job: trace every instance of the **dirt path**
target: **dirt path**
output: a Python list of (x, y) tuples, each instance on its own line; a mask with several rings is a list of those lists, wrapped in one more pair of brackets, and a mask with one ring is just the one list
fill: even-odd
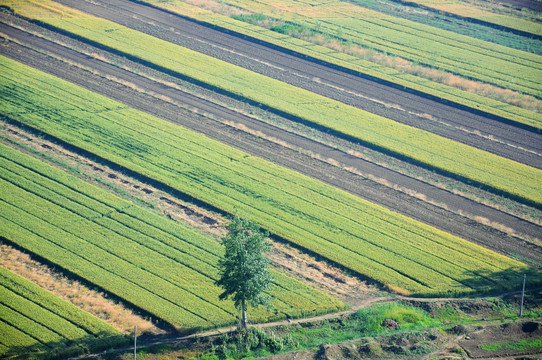
[[(481, 343), (488, 343), (514, 339), (522, 339), (523, 331), (514, 331), (519, 325), (492, 325), (492, 321), (482, 319), (471, 329), (461, 334), (448, 336), (445, 342), (440, 343), (439, 349), (422, 357), (426, 359), (433, 358), (432, 356), (439, 355), (459, 346), (465, 347), (478, 358), (484, 358), (484, 352), (478, 349), (477, 345)], [(299, 324), (309, 324), (331, 319), (338, 319), (351, 315), (360, 309), (369, 307), (376, 304), (382, 304), (397, 301), (417, 302), (422, 303), (427, 302), (443, 304), (461, 301), (471, 301), (476, 309), (476, 299), (448, 298), (429, 299), (425, 298), (411, 298), (399, 296), (389, 297), (378, 297), (370, 296), (348, 310), (340, 312), (307, 318), (249, 325), (261, 328), (269, 328)], [(194, 340), (208, 338), (235, 331), (235, 327), (224, 328), (183, 336), (167, 334), (148, 336), (142, 336), (138, 338), (138, 348), (147, 347), (163, 344), (172, 344), (189, 346)], [(80, 356), (69, 359), (73, 360), (92, 359), (104, 354), (128, 352), (134, 350), (132, 346), (101, 353)], [(283, 360), (298, 357), (294, 352), (270, 357), (270, 359)], [(533, 337), (542, 332), (542, 327), (538, 326), (532, 331), (527, 331), (529, 337)], [(523, 353), (536, 353), (536, 349)], [(307, 358), (314, 359), (314, 355)], [(340, 346), (339, 343), (331, 346)], [(506, 356), (506, 351), (501, 354)], [(471, 335), (475, 340), (471, 341)], [(479, 341), (475, 339), (485, 339)], [(510, 295), (510, 293), (502, 295)]]
[[(180, 124), (253, 154), (291, 168), (421, 221), (506, 254), (514, 253), (538, 261), (542, 258), (542, 251), (539, 246), (517, 239), (513, 241), (503, 233), (483, 227), (472, 219), (476, 216), (486, 218), (491, 223), (500, 224), (521, 234), (536, 238), (540, 233), (540, 226), (444, 190), (321, 143), (261, 121), (254, 117), (216, 102), (217, 94), (204, 93), (210, 98), (194, 95), (176, 87), (166, 86), (176, 80), (125, 60), (113, 58), (123, 65), (159, 76), (164, 76), (167, 81), (156, 82), (149, 75), (145, 77), (99, 60), (80, 53), (2, 24), (0, 31), (29, 44), (31, 48), (11, 43), (4, 44), (0, 49), (1, 53), (120, 101), (128, 105)], [(229, 122), (238, 123), (253, 130), (251, 134), (225, 124)], [(63, 61), (35, 52), (32, 47), (62, 57)], [(79, 44), (89, 53), (102, 53), (104, 52), (84, 44)], [(74, 41), (55, 34), (58, 41), (69, 43)], [(21, 21), (22, 26), (36, 26)], [(384, 179), (380, 183), (369, 178)], [(266, 134), (263, 138), (252, 133)], [(268, 138), (279, 139), (274, 142)], [(93, 69), (87, 72), (84, 68)], [(398, 192), (397, 187), (404, 189)]]

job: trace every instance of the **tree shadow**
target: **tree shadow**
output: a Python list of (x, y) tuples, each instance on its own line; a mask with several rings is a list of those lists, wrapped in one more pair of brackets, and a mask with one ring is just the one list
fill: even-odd
[(525, 290), (528, 291), (542, 287), (542, 271), (532, 268), (510, 268), (505, 270), (497, 272), (486, 270), (466, 271), (464, 275), (462, 283), (472, 289), (474, 296), (485, 295), (501, 295), (508, 292), (522, 292), (524, 274), (526, 278)]

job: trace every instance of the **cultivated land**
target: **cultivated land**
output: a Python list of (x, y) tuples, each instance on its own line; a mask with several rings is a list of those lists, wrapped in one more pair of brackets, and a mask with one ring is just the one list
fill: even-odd
[[(337, 297), (356, 308), (376, 301), (357, 280), (345, 278), (340, 269), (399, 294), (430, 296), (471, 295), (517, 289), (518, 279), (526, 272), (531, 287), (539, 284), (542, 255), (540, 240), (540, 114), (475, 95), (471, 96), (414, 77), (393, 75), (382, 67), (352, 62), (352, 58), (281, 34), (289, 27), (315, 27), (355, 40), (361, 24), (376, 12), (339, 2), (310, 13), (304, 5), (281, 2), (284, 12), (273, 31), (175, 1), (150, 3), (168, 8), (168, 13), (143, 3), (120, 0), (83, 2), (19, 2), (1, 1), (16, 12), (0, 14), (2, 67), (0, 101), (2, 154), (2, 239), (48, 264), (95, 287), (159, 324), (162, 330), (187, 332), (234, 323), (236, 312), (230, 304), (217, 302), (214, 264), (222, 249), (213, 238), (222, 233), (223, 215), (241, 210), (271, 232), (275, 241), (274, 267)], [(255, 321), (315, 315), (343, 308), (341, 303), (275, 271), (274, 313), (259, 309), (252, 313)], [(499, 46), (473, 41), (496, 60), (476, 77), (504, 86), (506, 76), (497, 75), (500, 60), (519, 55), (523, 66), (537, 67), (540, 56), (504, 49), (505, 35), (499, 33)], [(389, 27), (426, 32), (443, 39), (451, 34), (397, 19), (392, 12), (377, 15)], [(242, 16), (278, 16), (255, 2), (228, 2), (221, 12), (240, 6)], [(83, 178), (133, 202), (124, 201), (75, 178)], [(476, 55), (469, 56), (458, 73), (475, 69)], [(10, 148), (20, 149), (67, 171), (63, 172)], [(172, 219), (196, 225), (206, 236), (174, 223)], [(526, 340), (520, 345), (509, 343), (506, 348), (533, 348), (537, 341)], [(361, 15), (349, 23), (340, 9)], [(323, 9), (338, 16), (330, 21), (322, 19)], [(534, 325), (523, 325), (524, 335), (537, 332)], [(214, 25), (176, 17), (177, 12)], [(510, 87), (529, 87), (528, 77)], [(466, 344), (455, 342), (473, 355), (477, 351)], [(445, 45), (440, 56), (453, 58)], [(201, 250), (181, 250), (177, 247), (192, 246)], [(392, 319), (403, 319), (399, 309)], [(54, 346), (43, 339), (36, 343)], [(465, 36), (456, 40), (467, 44)], [(291, 16), (296, 10), (304, 16)]]
[[(494, 119), (473, 113), (471, 109), (462, 110), (455, 107), (398, 89), (391, 88), (376, 81), (321, 65), (277, 49), (272, 49), (245, 39), (210, 28), (188, 19), (176, 17), (164, 17), (162, 11), (150, 7), (124, 0), (107, 1), (107, 6), (98, 2), (89, 3), (85, 2), (64, 0), (63, 3), (95, 15), (182, 46), (192, 49), (296, 86), (414, 127), (418, 127), (457, 141), (536, 167), (540, 167), (541, 141), (532, 141), (532, 131), (519, 128), (513, 124), (507, 124), (505, 119)], [(488, 139), (489, 133), (494, 138)], [(531, 114), (540, 119), (539, 115)]]
[[(315, 253), (320, 254), (356, 272), (383, 282), (398, 292), (418, 294), (466, 293), (480, 291), (485, 285), (470, 287), (467, 280), (476, 272), (500, 273), (499, 278), (504, 279), (526, 270), (518, 263), (439, 231), (380, 208), (343, 192), (211, 140), (183, 128), (133, 110), (77, 87), (4, 58), (2, 63), (4, 70), (4, 117), (39, 130), (132, 171), (158, 181), (227, 212), (233, 212), (235, 208), (250, 214), (265, 228), (275, 234)], [(507, 282), (488, 278), (487, 290), (494, 286), (500, 287)], [(19, 111), (34, 107), (38, 112)]]
[[(6, 53), (30, 65), (48, 64), (47, 71), (66, 79), (75, 79), (80, 84), (142, 110), (155, 114), (242, 149), (254, 155), (261, 156), (288, 166), (373, 201), (473, 241), (480, 243), (507, 254), (515, 254), (535, 260), (540, 257), (538, 248), (526, 243), (521, 244), (504, 239), (500, 240), (497, 233), (491, 234), (481, 230), (469, 219), (462, 220), (454, 212), (461, 211), (482, 216), (491, 222), (505, 226), (529, 238), (537, 238), (539, 229), (537, 225), (517, 217), (517, 213), (510, 214), (455, 195), (448, 190), (439, 188), (380, 165), (335, 149), (329, 145), (294, 134), (273, 124), (269, 125), (249, 115), (258, 109), (232, 109), (231, 106), (244, 107), (233, 100), (221, 99), (229, 103), (221, 106), (208, 100), (210, 97), (220, 99), (218, 95), (200, 89), (200, 94), (194, 94), (194, 88), (188, 92), (180, 92), (178, 86), (173, 86), (174, 78), (116, 57), (106, 60), (111, 64), (121, 61), (125, 64), (122, 69), (102, 61), (90, 60), (85, 54), (101, 53), (99, 49), (57, 37), (58, 42), (71, 43), (73, 47), (84, 50), (82, 54), (36, 37), (32, 37), (11, 27), (4, 27), (2, 31), (24, 43), (32, 44), (33, 48), (60, 57), (64, 62), (13, 43), (5, 45)], [(362, 174), (364, 179), (376, 177), (400, 186), (404, 191), (383, 186), (382, 181), (372, 181), (368, 184), (358, 181)], [(425, 196), (433, 202), (447, 205), (442, 208), (406, 195), (409, 191)], [(321, 160), (315, 159), (294, 149), (302, 149), (318, 156)], [(277, 153), (277, 141), (290, 146)], [(242, 124), (253, 131), (244, 133), (237, 130)], [(90, 66), (99, 66), (99, 72), (84, 71)], [(258, 132), (263, 132), (267, 136), (253, 139)], [(450, 216), (458, 218), (455, 222), (449, 223)], [(229, 122), (237, 127), (224, 126), (224, 122)], [(340, 178), (336, 177), (338, 170), (343, 174)], [(65, 67), (66, 63), (79, 66)], [(36, 27), (33, 31), (46, 31)], [(176, 115), (180, 112), (184, 115), (180, 118)], [(239, 136), (243, 136), (243, 142), (239, 142)], [(264, 140), (275, 139), (275, 143)], [(139, 89), (147, 89), (145, 94)], [(189, 111), (193, 106), (197, 111)], [(384, 191), (390, 194), (386, 198)], [(31, 28), (31, 24), (24, 24)]]
[(0, 356), (8, 358), (12, 356), (28, 353), (39, 353), (63, 357), (76, 354), (87, 347), (88, 350), (95, 351), (113, 346), (125, 345), (126, 340), (116, 329), (65, 301), (60, 299), (40, 287), (5, 269), (0, 267), (0, 326), (2, 334), (0, 341)]
[[(217, 242), (187, 229), (173, 228), (167, 219), (155, 216), (83, 182), (74, 181), (56, 169), (2, 146), (1, 170), (2, 194), (2, 226), (5, 239), (65, 269), (119, 297), (183, 332), (226, 325), (235, 321), (235, 311), (231, 303), (218, 301), (218, 289), (212, 282), (217, 279), (216, 263), (222, 250)], [(258, 313), (260, 320), (320, 313), (342, 308), (340, 303), (311, 290), (279, 273), (274, 273), (276, 287), (272, 293), (275, 314)]]
[[(376, 12), (369, 9), (340, 2), (321, 2), (319, 7), (315, 9), (312, 3), (303, 3), (287, 0), (266, 4), (259, 1), (230, 0), (226, 3), (258, 13), (269, 15), (281, 11), (285, 19), (306, 26), (319, 29), (325, 33), (334, 33), (348, 41), (365, 45), (379, 51), (385, 51), (396, 56), (451, 72), (467, 78), (480, 80), (536, 96), (540, 96), (537, 84), (537, 77), (540, 70), (540, 60), (537, 55), (520, 51), (470, 37), (432, 27)], [(506, 67), (510, 72), (503, 71)]]
[[(335, 32), (323, 32), (317, 27), (313, 28), (297, 24), (295, 14), (291, 21), (275, 20), (276, 15), (269, 16), (259, 13), (250, 12), (245, 16), (246, 9), (240, 10), (237, 6), (225, 7), (224, 1), (219, 7), (211, 1), (199, 4), (204, 9), (178, 1), (163, 3), (149, 0), (144, 2), (177, 14), (195, 19), (209, 25), (225, 29), (233, 34), (256, 39), (272, 47), (276, 45), (317, 62), (323, 61), (330, 67), (338, 66), (344, 71), (349, 72), (353, 71), (363, 77), (367, 77), (384, 82), (388, 85), (421, 92), (446, 101), (450, 101), (458, 106), (465, 105), (469, 108), (534, 126), (540, 122), (540, 117), (530, 111), (526, 111), (522, 107), (529, 109), (540, 109), (538, 99), (531, 97), (524, 97), (507, 89), (497, 88), (471, 81), (431, 67), (418, 66), (416, 62), (412, 62), (400, 57), (392, 56), (344, 39)], [(474, 30), (476, 34), (486, 33), (493, 39), (493, 31), (486, 29)], [(534, 40), (533, 48), (536, 54), (541, 47), (540, 40)], [(461, 24), (452, 27), (455, 32), (465, 27)], [(275, 9), (275, 13), (279, 13), (282, 20), (282, 10)], [(446, 19), (437, 23), (441, 24), (451, 20)], [(524, 37), (514, 43), (523, 43)]]
[[(464, 5), (457, 1), (443, 0), (408, 0), (401, 3), (414, 4), (422, 8), (448, 13), (472, 21), (486, 23), (494, 26), (513, 31), (517, 31), (534, 35), (542, 36), (542, 26), (538, 23), (530, 21), (529, 17), (539, 18), (539, 12), (542, 7), (540, 4), (534, 1), (502, 1), (502, 3), (509, 3), (509, 7), (502, 6), (501, 4), (490, 4), (478, 3), (476, 7)], [(520, 10), (525, 19), (519, 19), (514, 16), (510, 16), (510, 13), (516, 13)], [(515, 7), (515, 9), (510, 9), (510, 7)]]

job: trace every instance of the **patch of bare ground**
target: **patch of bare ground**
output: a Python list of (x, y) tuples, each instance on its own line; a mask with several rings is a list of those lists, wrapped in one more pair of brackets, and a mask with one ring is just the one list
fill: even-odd
[[(542, 346), (533, 347), (524, 349), (514, 349), (505, 345), (515, 343), (522, 341), (538, 340), (542, 338), (542, 322), (526, 320), (522, 322), (501, 324), (483, 327), (465, 335), (458, 343), (465, 350), (469, 357), (474, 359), (489, 358), (515, 357), (542, 354)], [(488, 350), (491, 345), (495, 346), (493, 350)]]
[(106, 294), (89, 288), (76, 280), (70, 279), (54, 269), (35, 260), (31, 256), (0, 241), (0, 265), (13, 272), (25, 278), (65, 300), (103, 320), (127, 335), (132, 332), (135, 324), (140, 333), (157, 334), (165, 333), (151, 322), (136, 314), (122, 305), (107, 298)]

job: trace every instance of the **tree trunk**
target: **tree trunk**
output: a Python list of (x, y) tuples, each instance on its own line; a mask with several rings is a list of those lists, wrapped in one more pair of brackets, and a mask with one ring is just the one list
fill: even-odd
[(246, 305), (245, 300), (243, 300), (242, 303), (242, 314), (241, 325), (243, 329), (247, 329), (247, 322)]

